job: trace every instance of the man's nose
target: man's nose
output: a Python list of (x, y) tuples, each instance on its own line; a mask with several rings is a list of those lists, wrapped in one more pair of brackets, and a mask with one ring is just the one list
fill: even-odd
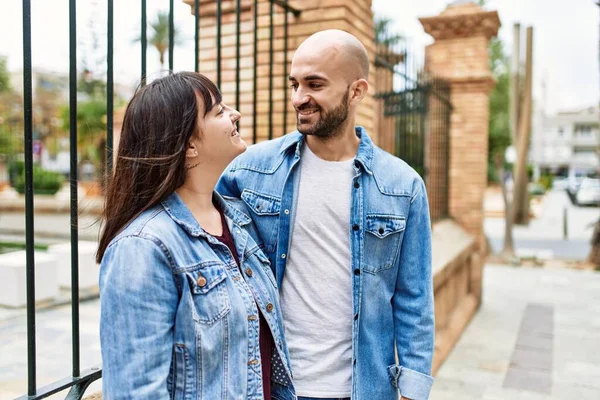
[(295, 108), (298, 108), (303, 105), (310, 101), (310, 97), (304, 92), (300, 89), (296, 89), (292, 94), (292, 103)]

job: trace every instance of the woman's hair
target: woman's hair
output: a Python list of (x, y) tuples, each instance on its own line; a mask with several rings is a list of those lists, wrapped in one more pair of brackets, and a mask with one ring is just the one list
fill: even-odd
[[(96, 261), (100, 262), (111, 240), (128, 224), (143, 212), (157, 205), (183, 184), (186, 177), (185, 157), (188, 143), (197, 134), (198, 118), (203, 117), (217, 104), (221, 102), (222, 98), (218, 88), (207, 78), (201, 74), (190, 72), (178, 72), (153, 81), (146, 86), (138, 89), (126, 108), (118, 149), (114, 173), (107, 186), (103, 215), (104, 225), (100, 238)], [(201, 99), (204, 107), (204, 115), (199, 117), (197, 96)]]

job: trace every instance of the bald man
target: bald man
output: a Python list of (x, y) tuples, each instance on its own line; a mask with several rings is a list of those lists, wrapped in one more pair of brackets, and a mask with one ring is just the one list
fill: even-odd
[(243, 198), (258, 229), (258, 239), (269, 259), (264, 265), (273, 269), (281, 298), (285, 334), (290, 354), (295, 393), (289, 391), (284, 373), (278, 373), (279, 360), (273, 359), (271, 382), (273, 400), (312, 399), (395, 400), (399, 398), (418, 400), (427, 399), (433, 380), (430, 374), (434, 343), (434, 324), (429, 211), (424, 183), (418, 174), (404, 162), (374, 145), (364, 128), (355, 125), (357, 108), (368, 92), (369, 58), (364, 46), (351, 34), (338, 30), (328, 30), (314, 34), (301, 44), (294, 55), (289, 78), (293, 105), (297, 113), (297, 130), (281, 138), (252, 146), (231, 164), (216, 188), (222, 195)]

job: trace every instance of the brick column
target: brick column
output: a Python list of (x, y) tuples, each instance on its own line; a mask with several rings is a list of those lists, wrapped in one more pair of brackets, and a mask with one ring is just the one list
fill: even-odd
[[(274, 23), (273, 112), (274, 137), (280, 136), (283, 130), (283, 109), (287, 108), (287, 130), (292, 131), (296, 126), (295, 113), (291, 104), (289, 88), (284, 92), (282, 88), (287, 87), (285, 71), (289, 74), (292, 57), (299, 44), (315, 32), (327, 29), (342, 29), (356, 36), (365, 46), (371, 58), (372, 67), (374, 60), (374, 26), (370, 0), (290, 0), (289, 5), (303, 11), (299, 17), (288, 14), (288, 67), (284, 70), (284, 14), (280, 6), (275, 5)], [(268, 0), (259, 0), (258, 4), (257, 109), (253, 111), (254, 17), (254, 0), (241, 0), (241, 55), (240, 112), (242, 113), (241, 132), (246, 142), (251, 142), (253, 119), (255, 114), (257, 119), (257, 136), (259, 141), (268, 138), (269, 96), (269, 76), (270, 4)], [(235, 80), (236, 60), (235, 47), (236, 41), (235, 0), (222, 0), (222, 32), (221, 36), (222, 66), (222, 79), (221, 88), (226, 102), (235, 106)], [(200, 0), (200, 72), (216, 81), (216, 2), (212, 0)], [(368, 97), (364, 99), (358, 111), (357, 124), (363, 125), (376, 140), (374, 129), (375, 103), (373, 96), (376, 88), (372, 87)], [(182, 0), (190, 5), (192, 17), (194, 0)], [(374, 83), (375, 77), (374, 68), (371, 68), (370, 81)]]
[(425, 66), (426, 70), (434, 75), (449, 81), (451, 93), (450, 99), (453, 107), (450, 122), (449, 200), (449, 214), (468, 231), (478, 237), (479, 244), (483, 245), (483, 197), (487, 182), (488, 128), (489, 112), (489, 95), (495, 84), (489, 68), (488, 44), (491, 38), (497, 34), (500, 24), (497, 12), (490, 12), (471, 2), (458, 1), (448, 6), (438, 17), (419, 18), (426, 32), (434, 38), (436, 42), (426, 47)]

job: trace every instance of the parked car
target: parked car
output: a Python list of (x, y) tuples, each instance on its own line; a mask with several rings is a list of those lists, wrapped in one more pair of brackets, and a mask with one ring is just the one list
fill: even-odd
[(600, 206), (600, 179), (590, 178), (584, 178), (581, 182), (580, 186), (576, 193), (575, 198), (575, 203), (579, 205), (593, 205)]

